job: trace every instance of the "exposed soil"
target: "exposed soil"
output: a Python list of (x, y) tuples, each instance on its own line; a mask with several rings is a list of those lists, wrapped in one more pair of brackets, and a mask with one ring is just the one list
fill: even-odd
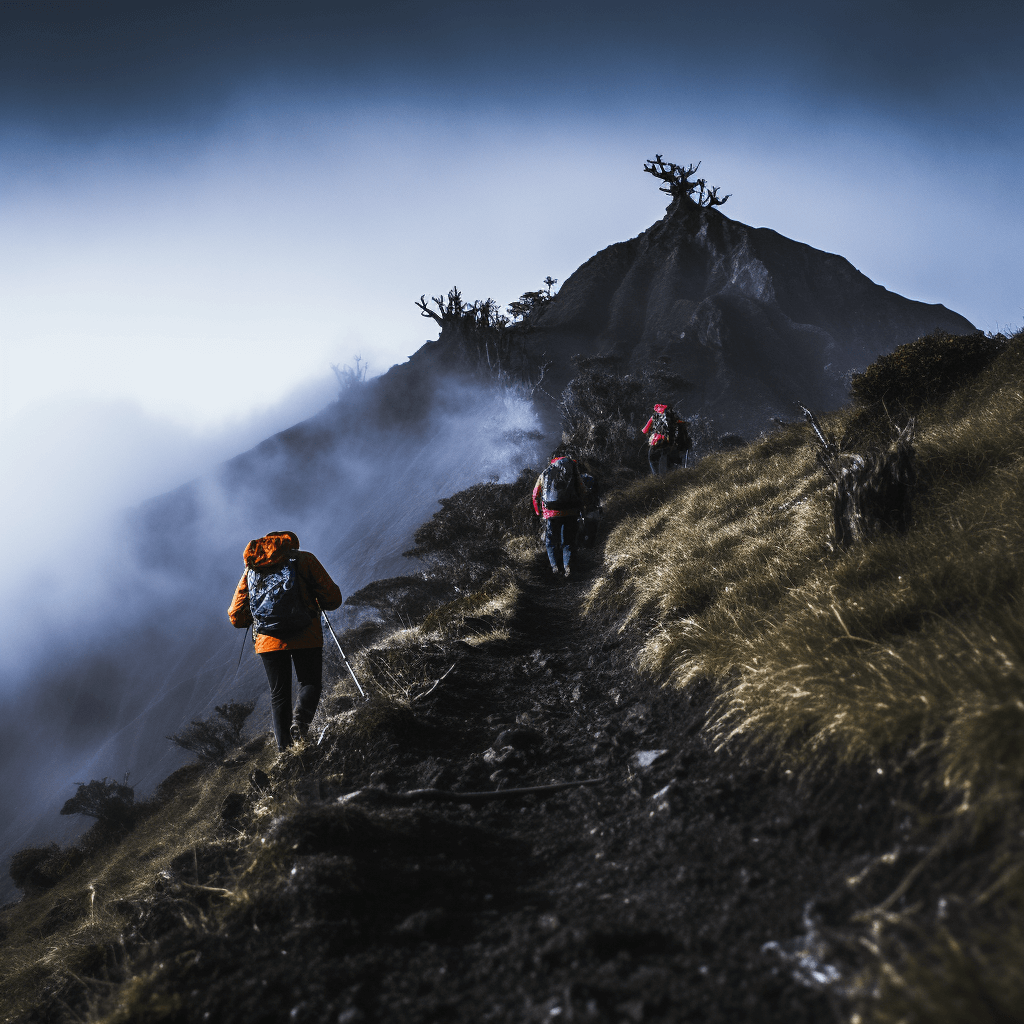
[[(850, 786), (811, 807), (784, 774), (753, 770), (709, 750), (700, 734), (708, 697), (700, 685), (685, 693), (660, 688), (630, 667), (638, 636), (616, 631), (613, 623), (581, 620), (577, 606), (592, 566), (583, 552), (571, 582), (552, 576), (540, 554), (528, 579), (511, 640), (462, 648), (456, 666), (399, 736), (345, 758), (343, 791), (320, 779), (314, 757), (299, 784), (302, 806), (275, 823), (265, 842), (279, 852), (279, 880), (268, 895), (226, 915), (220, 931), (194, 930), (173, 907), (177, 896), (201, 905), (202, 886), (239, 885), (230, 856), (202, 850), (137, 917), (129, 944), (137, 970), (156, 972), (146, 1005), (156, 1019), (189, 1021), (496, 1022), (823, 1021), (836, 1014), (836, 963), (846, 976), (855, 966), (832, 924), (849, 919), (851, 891), (841, 880), (877, 857), (894, 811), (881, 782), (852, 793)], [(392, 793), (423, 787), (475, 791), (593, 778), (598, 784), (473, 806), (430, 803), (409, 807), (338, 797), (369, 786)], [(873, 898), (885, 893), (887, 879), (879, 878)]]

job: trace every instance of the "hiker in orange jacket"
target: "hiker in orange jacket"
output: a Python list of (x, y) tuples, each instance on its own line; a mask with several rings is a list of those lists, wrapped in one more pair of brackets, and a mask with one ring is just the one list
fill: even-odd
[[(293, 532), (273, 532), (249, 542), (243, 553), (245, 568), (228, 611), (229, 620), (237, 629), (253, 625), (255, 649), (261, 658), (270, 684), (273, 725), (279, 751), (304, 738), (316, 711), (322, 691), (322, 659), (323, 637), (319, 611), (337, 609), (342, 603), (341, 591), (314, 555), (299, 549), (299, 540)], [(291, 697), (293, 662), (299, 689), (293, 716)]]
[(691, 446), (687, 425), (668, 404), (659, 403), (654, 405), (654, 412), (641, 431), (648, 436), (648, 446), (649, 465), (653, 475), (664, 475), (671, 470), (682, 465), (684, 461), (684, 454)]
[(545, 523), (545, 544), (553, 575), (563, 571), (566, 578), (571, 576), (571, 560), (578, 527), (579, 516), (587, 500), (587, 490), (575, 461), (559, 449), (553, 455), (548, 466), (539, 476), (533, 490), (532, 498), (534, 513), (543, 516)]

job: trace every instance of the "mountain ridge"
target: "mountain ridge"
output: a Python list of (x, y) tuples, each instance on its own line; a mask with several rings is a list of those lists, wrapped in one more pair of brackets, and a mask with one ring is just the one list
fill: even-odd
[(848, 460), (887, 435), (893, 414), (919, 417), (918, 472), (911, 525), (843, 548), (832, 531), (835, 495), (803, 422), (663, 477), (641, 476), (607, 494), (603, 542), (576, 553), (572, 579), (553, 579), (527, 509), (533, 474), (453, 494), (416, 537), (426, 575), (450, 587), (433, 595), (395, 578), (363, 596), (389, 613), (340, 637), (371, 700), (364, 702), (328, 649), (328, 686), (309, 741), (278, 756), (265, 728), (212, 762), (180, 768), (130, 820), (101, 821), (78, 849), (22, 850), (15, 869), (26, 898), (0, 915), (1, 984), (19, 1024), (201, 1024), (205, 1020), (337, 1024), (579, 1020), (592, 1024), (730, 1024), (737, 1020), (807, 1024), (836, 1016), (877, 1024), (959, 1024), (1013, 1020), (1021, 997), (1020, 875), (1006, 869), (1022, 855), (1020, 717), (1024, 548), (1013, 528), (1022, 501), (1024, 333), (1011, 339), (937, 336), (900, 349), (857, 383), (861, 404), (821, 418), (824, 432), (851, 438)]

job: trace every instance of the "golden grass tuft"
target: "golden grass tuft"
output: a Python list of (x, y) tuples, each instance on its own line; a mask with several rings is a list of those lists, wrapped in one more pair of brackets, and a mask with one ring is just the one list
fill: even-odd
[[(941, 784), (987, 802), (1005, 785), (1018, 792), (1024, 777), (1024, 744), (1013, 745), (1024, 709), (1024, 604), (1024, 398), (1016, 343), (956, 404), (922, 413), (917, 452), (921, 482), (909, 534), (887, 536), (836, 555), (826, 548), (829, 512), (826, 481), (815, 461), (808, 428), (795, 427), (737, 452), (718, 454), (669, 484), (646, 482), (616, 499), (613, 511), (626, 510), (607, 542), (605, 570), (588, 595), (587, 609), (614, 609), (652, 628), (640, 655), (643, 665), (682, 685), (700, 676), (718, 680), (720, 696), (709, 730), (716, 743), (756, 742), (806, 769), (864, 761), (881, 765), (930, 743), (941, 755)], [(825, 424), (839, 433), (852, 413), (844, 411)]]

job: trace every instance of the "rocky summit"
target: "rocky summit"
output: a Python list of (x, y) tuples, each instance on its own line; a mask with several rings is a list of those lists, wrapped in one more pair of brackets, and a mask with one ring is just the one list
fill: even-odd
[(828, 409), (845, 402), (851, 371), (862, 369), (883, 353), (938, 330), (958, 335), (975, 330), (969, 320), (943, 306), (910, 300), (877, 285), (840, 256), (818, 250), (766, 228), (752, 228), (679, 197), (669, 207), (664, 218), (633, 239), (611, 245), (588, 260), (568, 278), (556, 297), (535, 316), (531, 346), (554, 361), (552, 376), (560, 382), (571, 373), (570, 358), (576, 354), (613, 360), (624, 370), (636, 370), (652, 362), (685, 378), (692, 386), (679, 404), (714, 416), (725, 429), (756, 436), (769, 427), (771, 417), (793, 419), (795, 401)]

